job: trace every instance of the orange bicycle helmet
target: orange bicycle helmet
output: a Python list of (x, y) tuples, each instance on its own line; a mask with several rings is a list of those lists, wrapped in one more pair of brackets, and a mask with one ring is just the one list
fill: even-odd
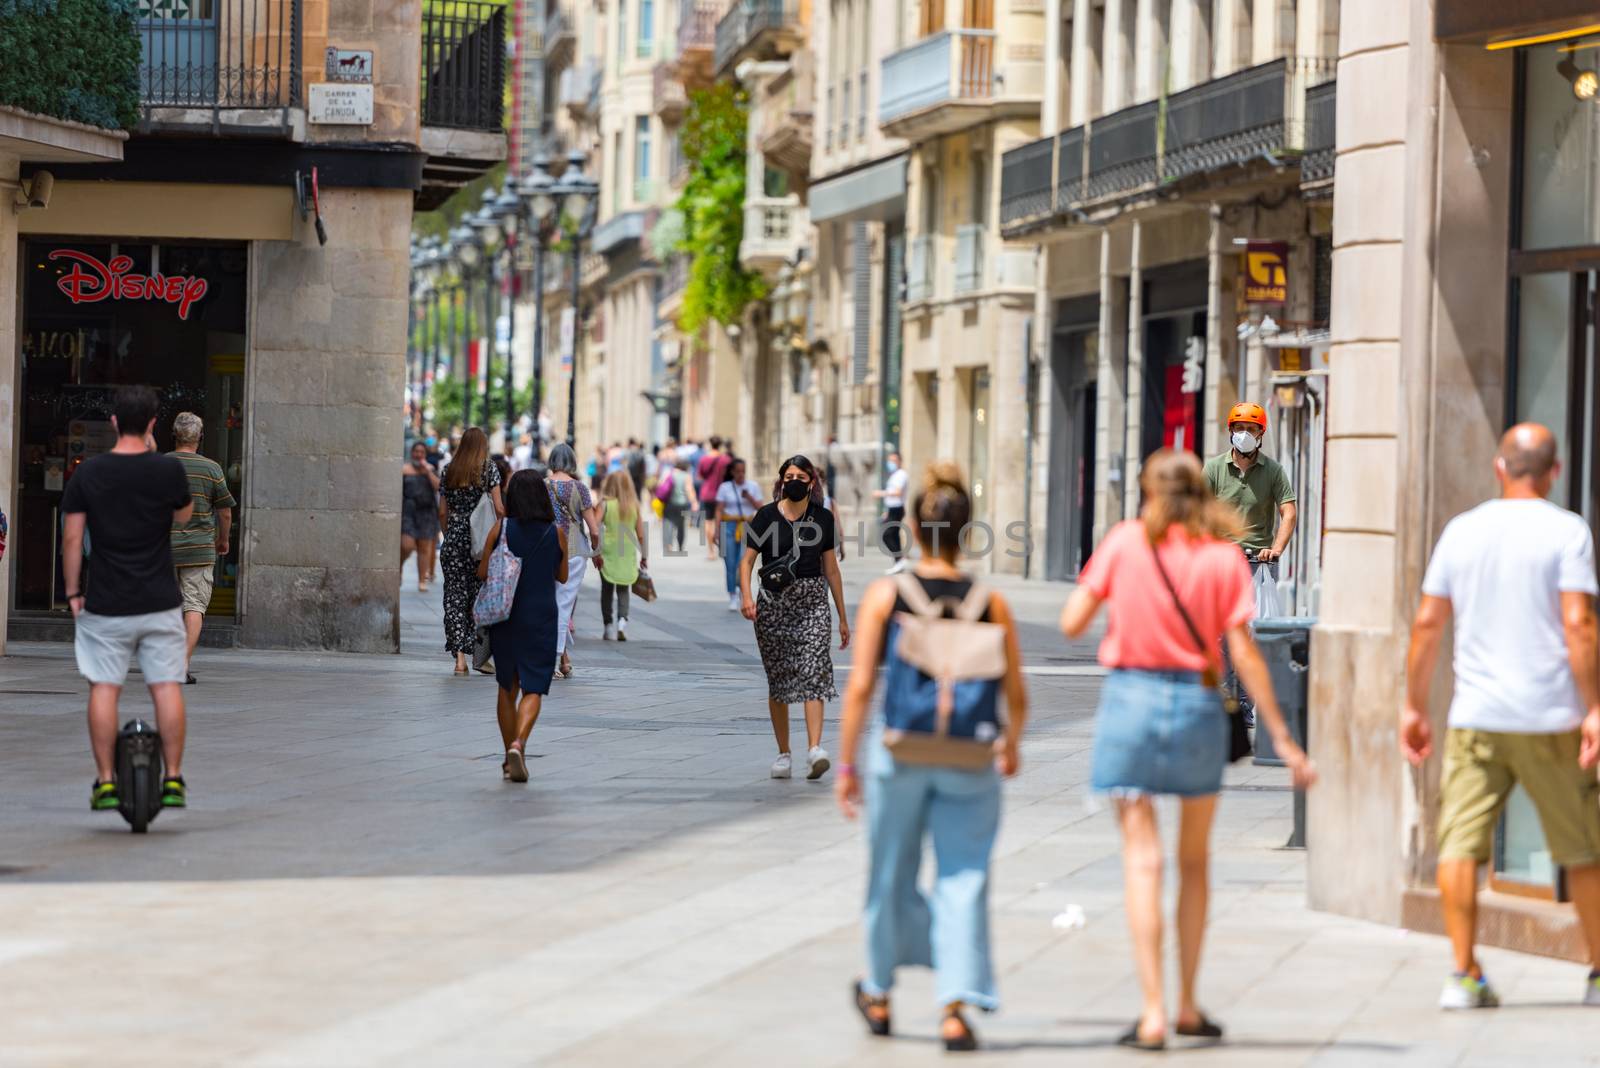
[(1264, 409), (1258, 404), (1242, 402), (1233, 406), (1230, 411), (1227, 422), (1229, 426), (1241, 422), (1258, 425), (1264, 432), (1267, 427), (1267, 417)]

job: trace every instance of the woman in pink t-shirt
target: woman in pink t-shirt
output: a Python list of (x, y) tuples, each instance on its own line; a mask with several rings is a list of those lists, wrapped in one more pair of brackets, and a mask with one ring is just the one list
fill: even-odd
[(1068, 638), (1082, 635), (1103, 603), (1109, 605), (1109, 626), (1099, 651), (1099, 662), (1110, 669), (1098, 709), (1091, 780), (1094, 791), (1114, 797), (1124, 841), (1125, 899), (1144, 1002), (1140, 1017), (1118, 1042), (1143, 1049), (1163, 1048), (1167, 1030), (1161, 964), (1161, 843), (1152, 799), (1155, 794), (1181, 797), (1178, 917), (1181, 990), (1175, 1029), (1181, 1035), (1220, 1038), (1223, 1030), (1198, 1010), (1194, 988), (1207, 911), (1209, 836), (1229, 747), (1230, 729), (1215, 682), (1224, 635), (1239, 675), (1299, 788), (1312, 784), (1316, 772), (1286, 728), (1264, 662), (1249, 632), (1255, 602), (1248, 564), (1232, 539), (1241, 531), (1236, 512), (1210, 495), (1196, 456), (1164, 449), (1147, 459), (1140, 480), (1146, 502), (1140, 519), (1117, 524), (1096, 550), (1063, 613), (1061, 626)]

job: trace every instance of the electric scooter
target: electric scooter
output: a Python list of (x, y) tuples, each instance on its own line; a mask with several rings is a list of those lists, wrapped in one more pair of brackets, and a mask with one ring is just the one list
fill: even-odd
[(146, 833), (149, 824), (162, 809), (161, 794), (164, 766), (160, 735), (156, 728), (143, 720), (135, 719), (123, 725), (116, 740), (115, 753), (116, 777), (120, 796), (119, 811), (130, 825), (133, 833)]

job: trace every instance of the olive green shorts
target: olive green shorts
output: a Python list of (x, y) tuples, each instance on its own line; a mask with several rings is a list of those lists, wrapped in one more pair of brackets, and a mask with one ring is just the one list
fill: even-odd
[(1580, 731), (1549, 734), (1532, 734), (1452, 729), (1448, 730), (1441, 787), (1438, 830), (1439, 860), (1471, 859), (1481, 863), (1490, 860), (1494, 827), (1514, 785), (1521, 783), (1535, 807), (1554, 862), (1566, 868), (1600, 864), (1600, 784), (1595, 771), (1579, 768)]

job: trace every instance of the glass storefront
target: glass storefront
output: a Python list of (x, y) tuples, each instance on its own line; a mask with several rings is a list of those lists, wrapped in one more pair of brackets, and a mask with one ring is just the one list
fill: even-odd
[[(17, 513), (13, 520), (13, 551), (18, 554), (11, 609), (19, 613), (66, 612), (61, 562), (61, 497), (79, 463), (116, 443), (109, 417), (115, 388), (127, 384), (150, 384), (163, 398), (154, 434), (160, 451), (173, 449), (172, 420), (181, 411), (195, 411), (206, 423), (200, 451), (221, 464), (235, 499), (243, 502), (244, 397), (248, 250), (244, 244), (202, 243), (169, 244), (120, 239), (81, 241), (29, 240), (21, 264), (22, 312)], [(239, 509), (227, 557), (218, 561), (211, 615), (234, 616), (244, 514)]]

